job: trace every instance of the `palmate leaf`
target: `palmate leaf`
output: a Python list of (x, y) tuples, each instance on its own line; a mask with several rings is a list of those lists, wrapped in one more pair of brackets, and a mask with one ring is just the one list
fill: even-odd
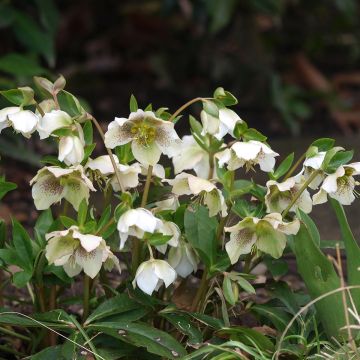
[(88, 330), (100, 331), (106, 334), (138, 347), (145, 347), (151, 353), (159, 355), (168, 359), (179, 359), (186, 355), (187, 353), (185, 349), (177, 340), (167, 333), (152, 327), (144, 323), (136, 322), (137, 323), (121, 322), (101, 322), (88, 325)]

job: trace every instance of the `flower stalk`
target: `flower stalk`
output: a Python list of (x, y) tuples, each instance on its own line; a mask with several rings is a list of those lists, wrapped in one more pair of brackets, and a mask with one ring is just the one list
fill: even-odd
[(320, 170), (315, 170), (303, 184), (297, 193), (296, 193), (287, 207), (283, 212), (282, 215), (284, 219), (292, 207), (296, 202), (301, 195), (307, 188), (312, 181), (317, 177), (320, 172)]

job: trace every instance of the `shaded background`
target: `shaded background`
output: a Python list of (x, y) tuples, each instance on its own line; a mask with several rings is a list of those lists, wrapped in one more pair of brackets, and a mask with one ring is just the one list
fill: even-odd
[[(341, 144), (360, 148), (357, 133), (360, 122), (360, 45), (359, 6), (357, 0), (150, 0), (137, 1), (123, 0), (90, 1), (50, 0), (0, 0), (0, 88), (5, 89), (30, 83), (33, 75), (42, 75), (54, 78), (60, 73), (67, 78), (67, 89), (83, 99), (105, 126), (115, 116), (126, 116), (129, 112), (129, 96), (133, 92), (142, 108), (151, 103), (156, 107), (167, 106), (172, 111), (191, 98), (211, 95), (216, 87), (221, 86), (230, 91), (240, 100), (235, 109), (241, 117), (270, 137), (273, 148), (283, 154), (296, 150), (296, 156), (315, 138), (321, 136), (336, 136)], [(0, 152), (5, 160), (6, 173), (29, 193), (28, 180), (35, 171), (29, 167), (38, 164), (38, 153), (52, 151), (34, 139), (27, 145), (7, 131), (0, 141)], [(357, 221), (360, 208), (354, 206), (353, 223), (356, 227), (355, 232), (360, 234), (360, 226)], [(11, 162), (14, 158), (22, 164), (22, 171), (29, 170), (29, 175), (15, 172), (20, 164)], [(324, 223), (324, 231), (333, 237), (333, 229)], [(320, 207), (315, 215), (321, 219), (325, 216)], [(185, 121), (179, 131), (185, 133), (187, 125)], [(7, 103), (1, 98), (1, 107)]]

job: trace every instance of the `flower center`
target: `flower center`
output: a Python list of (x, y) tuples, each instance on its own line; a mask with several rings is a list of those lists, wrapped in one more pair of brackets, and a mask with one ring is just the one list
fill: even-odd
[(147, 146), (151, 144), (155, 139), (156, 133), (156, 129), (146, 123), (143, 122), (139, 124), (135, 124), (131, 129), (131, 133), (133, 134), (134, 140), (136, 140), (139, 144), (143, 146)]

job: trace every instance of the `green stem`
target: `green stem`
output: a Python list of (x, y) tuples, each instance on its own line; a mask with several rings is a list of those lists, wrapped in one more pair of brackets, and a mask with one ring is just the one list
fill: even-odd
[(85, 274), (84, 276), (83, 285), (83, 321), (85, 322), (89, 314), (89, 307), (90, 289), (90, 278), (89, 276)]
[(174, 121), (175, 118), (184, 110), (191, 105), (199, 101), (208, 100), (212, 98), (204, 98), (198, 97), (189, 101), (176, 110), (173, 114), (169, 119), (168, 121)]
[[(131, 265), (133, 277), (134, 276), (135, 276), (136, 271), (141, 261), (142, 245), (141, 241), (138, 239), (134, 237), (133, 240), (133, 247), (132, 262), (132, 267)], [(153, 167), (154, 166), (149, 165), (147, 173), (146, 182), (145, 182), (143, 194), (140, 207), (144, 208), (146, 206), (150, 187), (152, 177)]]
[(4, 334), (9, 335), (13, 337), (16, 337), (23, 340), (30, 342), (31, 340), (31, 338), (27, 336), (23, 335), (9, 329), (2, 327), (0, 327), (0, 332)]
[(71, 319), (73, 323), (79, 331), (85, 340), (86, 340), (86, 344), (88, 344), (93, 354), (97, 360), (105, 360), (104, 358), (99, 355), (97, 355), (97, 350), (91, 341), (87, 334), (79, 323), (74, 316), (71, 316)]
[(306, 156), (306, 153), (303, 153), (302, 155), (291, 168), (285, 176), (283, 180), (284, 181), (288, 179), (294, 172), (299, 166), (302, 163)]
[(35, 104), (36, 108), (42, 117), (43, 115), (44, 117), (45, 113), (41, 107), (38, 102), (35, 101)]
[(150, 165), (148, 168), (146, 180), (144, 188), (144, 190), (141, 202), (141, 207), (143, 208), (146, 206), (149, 192), (151, 181), (152, 176), (153, 166)]
[(310, 176), (303, 184), (297, 193), (296, 193), (287, 207), (287, 208), (283, 211), (282, 216), (284, 219), (285, 217), (301, 195), (307, 188), (310, 183), (317, 177), (320, 172), (320, 170), (315, 170)]
[(203, 272), (203, 273), (200, 284), (193, 301), (191, 307), (191, 312), (195, 312), (200, 307), (202, 303), (202, 299), (204, 295), (205, 293), (206, 295), (206, 290), (208, 286), (209, 282), (208, 275), (208, 270), (205, 268)]

